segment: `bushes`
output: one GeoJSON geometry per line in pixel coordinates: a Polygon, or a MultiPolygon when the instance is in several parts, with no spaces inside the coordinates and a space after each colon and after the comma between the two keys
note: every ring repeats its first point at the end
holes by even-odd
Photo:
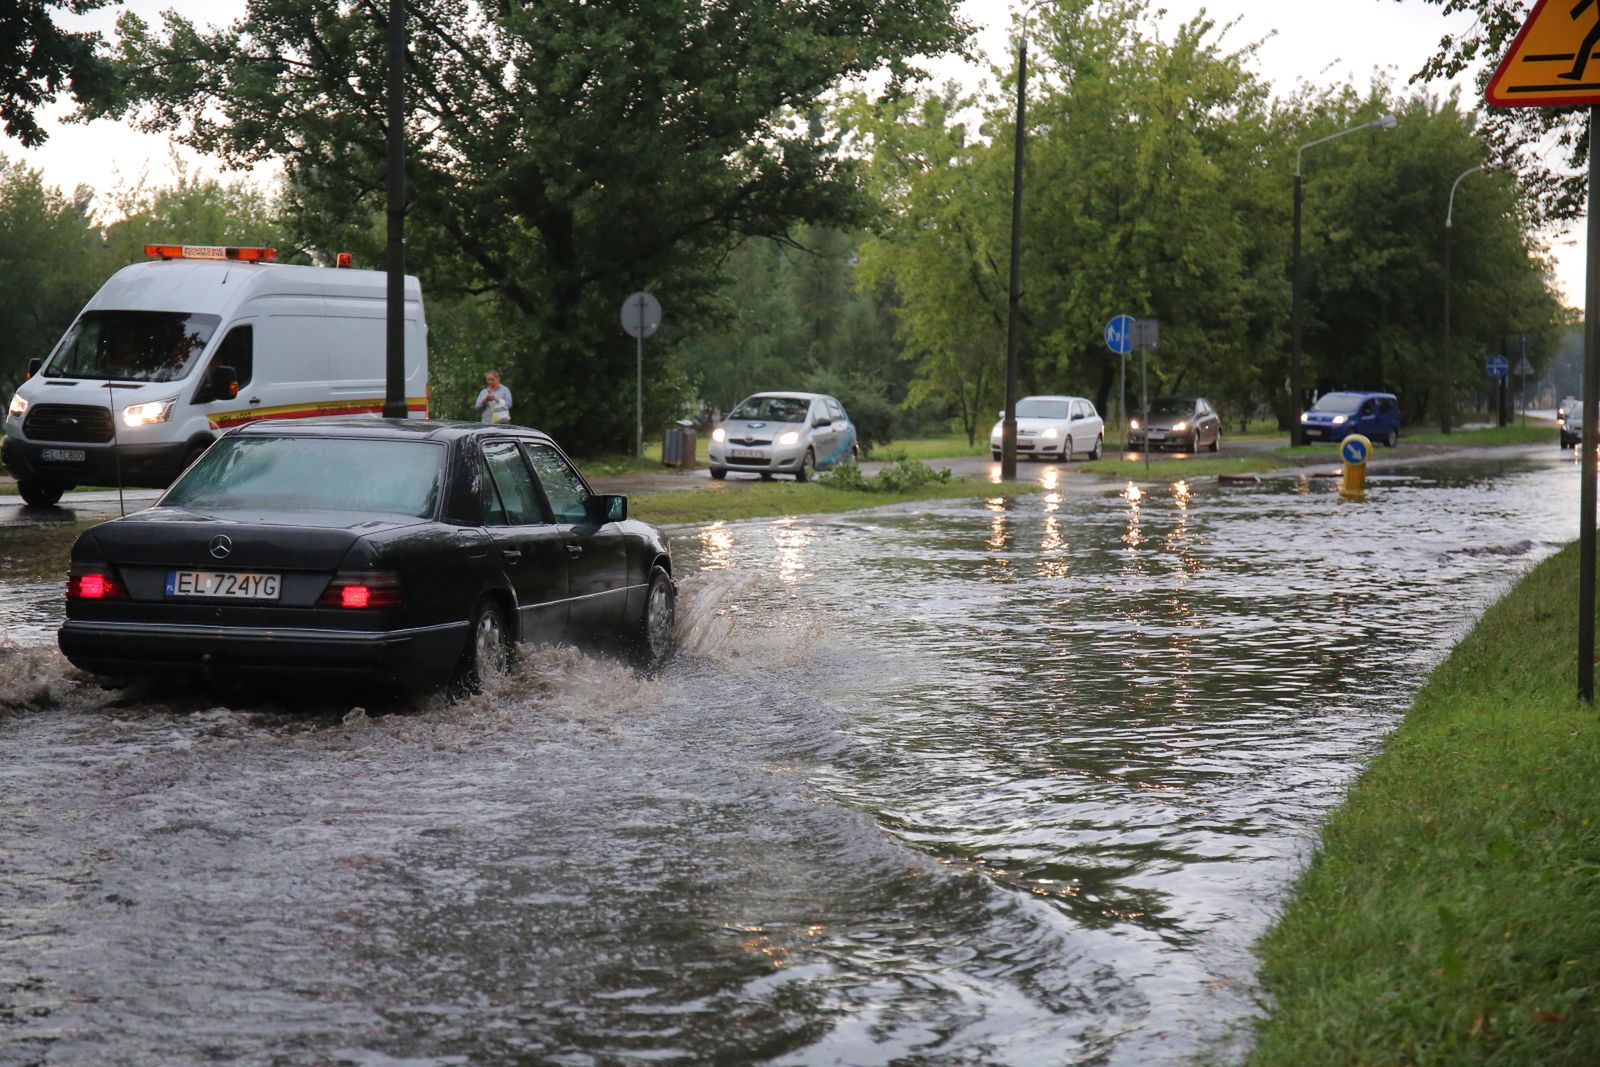
{"type": "Polygon", "coordinates": [[[911,492],[936,483],[949,483],[953,473],[947,468],[935,470],[922,463],[913,461],[902,455],[898,455],[874,477],[866,476],[855,463],[845,464],[820,476],[820,482],[834,489],[874,493],[898,493],[911,492]]]}

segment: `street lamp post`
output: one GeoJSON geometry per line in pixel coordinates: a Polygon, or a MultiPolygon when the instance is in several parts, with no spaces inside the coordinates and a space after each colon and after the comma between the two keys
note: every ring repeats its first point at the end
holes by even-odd
{"type": "Polygon", "coordinates": [[[1451,271],[1453,223],[1453,204],[1457,188],[1465,177],[1484,169],[1483,165],[1476,165],[1464,171],[1455,178],[1450,190],[1445,221],[1443,256],[1443,300],[1442,353],[1439,388],[1440,393],[1438,406],[1442,433],[1449,434],[1452,430],[1452,411],[1453,375],[1450,358],[1451,306],[1451,271]]]}
{"type": "Polygon", "coordinates": [[[1302,280],[1301,247],[1303,191],[1302,176],[1302,156],[1305,150],[1349,134],[1368,129],[1392,129],[1398,124],[1394,114],[1384,114],[1375,119],[1321,138],[1297,147],[1293,199],[1291,338],[1290,388],[1291,398],[1291,445],[1298,446],[1303,444],[1299,414],[1301,391],[1301,369],[1302,339],[1301,320],[1302,280]]]}
{"type": "Polygon", "coordinates": [[[1035,0],[1023,10],[1020,21],[1018,43],[1017,86],[1008,309],[1005,391],[1005,409],[1002,422],[1002,445],[1001,478],[1009,481],[1016,477],[1017,463],[1016,445],[1017,437],[1016,409],[1019,373],[1021,212],[1022,207],[1025,136],[1026,48],[1027,18],[1044,0],[1035,0]]]}

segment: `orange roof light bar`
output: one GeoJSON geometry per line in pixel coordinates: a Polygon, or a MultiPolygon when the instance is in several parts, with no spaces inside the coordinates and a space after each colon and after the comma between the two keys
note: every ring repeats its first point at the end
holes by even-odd
{"type": "Polygon", "coordinates": [[[254,247],[154,244],[145,245],[145,255],[165,259],[186,259],[255,262],[268,262],[277,260],[277,249],[268,247],[254,247]]]}

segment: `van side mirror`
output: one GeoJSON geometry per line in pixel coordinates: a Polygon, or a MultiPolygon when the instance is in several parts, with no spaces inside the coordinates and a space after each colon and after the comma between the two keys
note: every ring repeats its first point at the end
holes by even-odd
{"type": "Polygon", "coordinates": [[[240,390],[236,369],[228,365],[218,365],[211,368],[202,391],[203,398],[208,401],[235,398],[240,390]]]}
{"type": "Polygon", "coordinates": [[[42,358],[35,357],[29,360],[27,371],[27,378],[31,379],[42,368],[42,358]]]}
{"type": "Polygon", "coordinates": [[[601,494],[588,497],[585,502],[586,519],[596,524],[625,521],[628,517],[627,496],[601,494]]]}

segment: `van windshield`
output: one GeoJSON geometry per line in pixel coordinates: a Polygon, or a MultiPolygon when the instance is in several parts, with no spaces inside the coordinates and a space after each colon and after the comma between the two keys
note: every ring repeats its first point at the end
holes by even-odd
{"type": "Polygon", "coordinates": [[[1358,394],[1344,393],[1329,393],[1317,399],[1313,407],[1315,411],[1347,414],[1355,412],[1361,405],[1366,398],[1358,394]]]}
{"type": "Polygon", "coordinates": [[[51,377],[146,382],[166,382],[185,378],[220,322],[219,316],[184,313],[116,310],[86,312],[69,328],[42,371],[51,377]]]}

